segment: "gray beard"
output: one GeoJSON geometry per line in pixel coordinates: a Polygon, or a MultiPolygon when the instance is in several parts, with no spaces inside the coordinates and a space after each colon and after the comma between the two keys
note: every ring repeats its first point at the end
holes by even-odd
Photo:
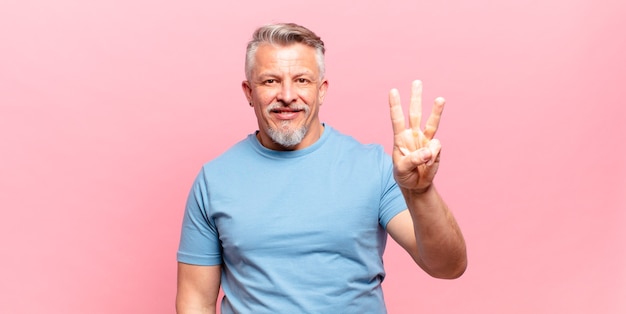
{"type": "MultiPolygon", "coordinates": [[[[289,128],[290,121],[284,121],[278,126],[278,130],[270,127],[267,128],[267,133],[274,142],[284,147],[292,147],[297,145],[303,140],[305,136],[308,131],[308,126],[304,125],[294,130],[289,128]]],[[[307,117],[310,113],[310,109],[308,106],[300,104],[301,105],[292,105],[288,107],[297,109],[301,109],[305,111],[307,117]]],[[[283,107],[282,103],[274,103],[266,108],[266,112],[268,116],[273,109],[283,107]]]]}
{"type": "MultiPolygon", "coordinates": [[[[268,128],[267,132],[271,139],[276,143],[284,147],[292,147],[298,145],[304,138],[308,130],[308,129],[305,125],[294,130],[289,129],[285,130],[279,130],[272,128],[268,128]]],[[[286,121],[279,127],[287,126],[291,122],[286,121]]]]}

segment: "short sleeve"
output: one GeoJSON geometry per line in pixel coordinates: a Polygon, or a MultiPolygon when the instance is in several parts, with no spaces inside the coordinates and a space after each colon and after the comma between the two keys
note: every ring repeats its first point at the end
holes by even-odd
{"type": "Polygon", "coordinates": [[[379,213],[379,222],[385,229],[390,220],[398,214],[408,208],[407,207],[405,200],[393,176],[393,164],[390,156],[383,152],[382,147],[381,148],[380,163],[382,192],[379,213]]]}
{"type": "Polygon", "coordinates": [[[218,265],[222,263],[222,257],[218,231],[213,220],[210,215],[209,201],[210,195],[207,185],[204,168],[203,168],[195,179],[187,200],[181,231],[179,247],[177,254],[177,260],[183,263],[207,266],[214,265],[218,265]]]}

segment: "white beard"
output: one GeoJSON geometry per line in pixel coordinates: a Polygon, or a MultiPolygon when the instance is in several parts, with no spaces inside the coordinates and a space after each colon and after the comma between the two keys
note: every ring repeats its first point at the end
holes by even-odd
{"type": "MultiPolygon", "coordinates": [[[[283,121],[276,129],[269,126],[266,130],[267,133],[274,142],[284,147],[292,147],[298,145],[304,138],[308,131],[308,126],[304,125],[295,129],[290,128],[291,121],[283,121]]],[[[300,104],[298,105],[290,105],[289,107],[295,109],[304,110],[306,118],[310,113],[310,107],[306,105],[300,104]]],[[[269,116],[272,110],[285,106],[279,103],[270,104],[266,109],[266,114],[269,116]]]]}
{"type": "Polygon", "coordinates": [[[291,147],[295,146],[301,142],[304,138],[308,130],[307,126],[302,126],[294,130],[290,129],[286,129],[282,127],[288,127],[289,121],[284,121],[278,130],[270,127],[266,130],[271,139],[276,143],[284,147],[291,147]]]}

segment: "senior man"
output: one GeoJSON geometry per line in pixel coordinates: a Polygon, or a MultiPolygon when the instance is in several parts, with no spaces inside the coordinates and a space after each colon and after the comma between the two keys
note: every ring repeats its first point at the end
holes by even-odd
{"type": "Polygon", "coordinates": [[[392,158],[385,153],[380,145],[365,145],[319,121],[318,114],[328,88],[324,63],[324,45],[319,36],[303,26],[288,23],[268,25],[257,29],[247,47],[245,67],[246,80],[242,82],[242,89],[257,118],[258,130],[203,166],[192,187],[186,206],[178,255],[178,288],[176,304],[178,313],[215,313],[219,288],[223,288],[222,313],[386,313],[381,284],[385,275],[382,258],[388,234],[402,247],[425,272],[436,278],[456,278],[465,271],[467,263],[465,242],[455,219],[432,183],[440,163],[441,144],[435,137],[445,100],[438,97],[424,129],[421,129],[421,82],[413,82],[409,114],[410,127],[406,128],[398,90],[390,90],[389,100],[394,139],[392,158]]]}

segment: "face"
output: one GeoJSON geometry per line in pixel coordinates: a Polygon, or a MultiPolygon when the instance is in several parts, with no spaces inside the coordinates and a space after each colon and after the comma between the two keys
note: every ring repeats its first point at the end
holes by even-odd
{"type": "Polygon", "coordinates": [[[276,150],[295,150],[305,148],[317,141],[323,132],[323,128],[319,120],[318,113],[326,92],[328,82],[320,77],[314,48],[301,44],[296,43],[288,46],[276,46],[268,44],[263,44],[258,47],[249,81],[243,81],[242,87],[247,99],[254,108],[259,127],[258,139],[265,147],[276,150]]]}

